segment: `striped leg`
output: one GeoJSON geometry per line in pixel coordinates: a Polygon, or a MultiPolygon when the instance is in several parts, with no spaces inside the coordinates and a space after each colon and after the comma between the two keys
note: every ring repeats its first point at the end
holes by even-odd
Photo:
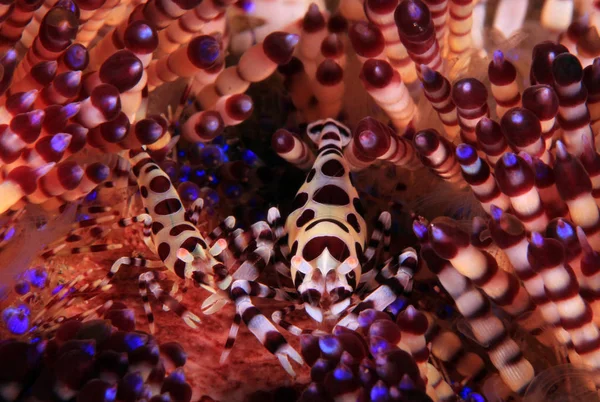
{"type": "Polygon", "coordinates": [[[273,207],[269,209],[267,216],[267,221],[270,227],[272,228],[276,241],[283,237],[287,234],[285,228],[285,220],[281,218],[281,214],[278,208],[273,207]]]}
{"type": "MultiPolygon", "coordinates": [[[[183,298],[183,293],[187,292],[187,288],[185,284],[186,280],[181,280],[180,283],[176,282],[174,282],[169,293],[169,295],[175,299],[180,302],[183,298]]],[[[170,311],[169,305],[163,304],[163,311],[167,311],[166,312],[170,311]]]]}
{"type": "Polygon", "coordinates": [[[100,226],[95,226],[90,228],[87,234],[83,235],[77,233],[73,233],[67,236],[61,240],[61,243],[67,243],[71,245],[74,245],[78,243],[82,243],[91,239],[92,243],[97,240],[103,237],[108,233],[107,229],[100,226]]]}
{"type": "Polygon", "coordinates": [[[404,252],[395,258],[389,260],[383,267],[380,272],[376,275],[375,279],[379,284],[383,284],[388,279],[394,278],[398,279],[406,291],[409,292],[412,290],[413,278],[418,268],[418,262],[416,250],[407,247],[404,252]]]}
{"type": "Polygon", "coordinates": [[[251,230],[243,234],[251,236],[252,240],[241,246],[236,240],[234,242],[238,248],[236,258],[240,259],[243,254],[245,256],[244,261],[233,274],[234,279],[256,280],[269,262],[273,251],[273,234],[270,228],[265,222],[261,221],[256,223],[251,226],[251,230]]]}
{"type": "Polygon", "coordinates": [[[62,244],[47,251],[42,254],[41,257],[46,260],[53,256],[64,255],[71,255],[93,253],[103,252],[122,248],[124,246],[121,244],[98,244],[87,246],[80,247],[66,248],[66,244],[62,244]]]}
{"type": "Polygon", "coordinates": [[[298,336],[305,334],[322,335],[327,335],[327,333],[323,331],[319,330],[304,330],[297,326],[292,324],[285,320],[285,316],[295,311],[299,311],[304,309],[304,304],[294,304],[273,312],[271,317],[274,323],[280,326],[287,331],[293,335],[298,336]]]}
{"type": "MultiPolygon", "coordinates": [[[[413,272],[416,266],[417,258],[416,252],[411,248],[401,254],[398,258],[398,268],[393,276],[387,277],[382,272],[391,273],[394,271],[391,266],[394,259],[389,260],[381,269],[376,269],[377,274],[374,279],[381,285],[373,291],[361,302],[349,312],[347,316],[340,320],[337,325],[347,327],[354,330],[358,327],[358,314],[363,310],[371,308],[380,311],[382,311],[399,297],[405,293],[405,288],[403,284],[407,282],[407,278],[408,272],[413,272]]],[[[408,280],[409,285],[411,280],[408,280]]]]}
{"type": "MultiPolygon", "coordinates": [[[[231,277],[233,281],[242,280],[253,281],[257,279],[269,262],[272,251],[272,244],[268,239],[270,230],[265,222],[259,222],[253,225],[252,236],[256,236],[257,239],[249,243],[246,249],[242,251],[242,248],[246,246],[238,241],[229,242],[233,249],[232,251],[237,261],[233,269],[234,271],[231,277]],[[240,264],[240,257],[245,254],[244,262],[240,264]],[[267,238],[261,238],[262,235],[267,238]]],[[[205,300],[201,307],[204,314],[212,314],[220,310],[226,304],[230,301],[229,293],[225,292],[216,292],[205,300]]],[[[237,237],[244,237],[245,233],[237,237]]]]}
{"type": "Polygon", "coordinates": [[[234,216],[229,216],[222,221],[221,221],[219,225],[207,236],[208,244],[211,245],[220,238],[229,236],[232,232],[236,224],[236,220],[234,216]]]}
{"type": "Polygon", "coordinates": [[[110,270],[104,279],[96,281],[95,288],[105,288],[109,283],[112,279],[118,272],[123,265],[140,267],[153,268],[160,268],[164,267],[164,262],[157,260],[148,260],[142,257],[121,257],[113,263],[110,270]]]}
{"type": "Polygon", "coordinates": [[[77,290],[75,286],[85,277],[85,274],[80,274],[65,284],[56,286],[53,290],[50,299],[45,304],[42,310],[32,319],[33,327],[40,326],[43,321],[48,317],[48,312],[54,309],[61,311],[68,301],[64,299],[69,295],[72,294],[77,290]]]}
{"type": "MultiPolygon", "coordinates": [[[[68,282],[64,284],[56,286],[53,290],[50,299],[45,303],[43,309],[30,321],[33,323],[30,331],[47,328],[51,321],[56,321],[57,317],[60,319],[60,314],[77,300],[81,301],[80,297],[85,297],[85,300],[91,300],[96,296],[89,291],[90,285],[88,278],[91,273],[95,269],[88,269],[88,270],[72,279],[68,282]],[[76,286],[81,283],[84,284],[79,287],[76,286]]],[[[90,315],[98,311],[102,306],[80,312],[74,317],[89,318],[90,315]]]]}
{"type": "Polygon", "coordinates": [[[231,296],[236,305],[236,314],[221,359],[221,364],[225,361],[234,345],[238,331],[240,322],[243,321],[254,335],[265,347],[268,350],[278,358],[280,363],[283,367],[292,377],[296,375],[288,359],[288,356],[301,365],[303,362],[301,356],[289,345],[283,336],[267,318],[252,304],[251,297],[253,296],[278,300],[287,300],[287,295],[279,289],[263,285],[254,281],[238,280],[233,283],[231,291],[231,296]]]}
{"type": "Polygon", "coordinates": [[[245,231],[238,229],[231,233],[230,239],[231,237],[230,245],[233,255],[236,259],[240,259],[248,250],[252,250],[256,247],[261,247],[263,246],[272,247],[273,243],[273,233],[269,225],[262,220],[251,225],[250,229],[245,231]]]}
{"type": "Polygon", "coordinates": [[[295,311],[303,310],[304,306],[303,304],[294,304],[283,308],[285,309],[277,310],[271,314],[271,318],[274,323],[280,326],[287,331],[293,335],[299,336],[305,332],[302,329],[296,326],[285,320],[286,315],[295,311]]]}
{"type": "Polygon", "coordinates": [[[131,225],[135,223],[143,223],[143,240],[146,245],[152,252],[156,252],[156,248],[152,240],[151,235],[151,229],[153,221],[150,215],[145,213],[129,218],[123,218],[118,221],[117,227],[123,228],[131,225]]]}
{"type": "Polygon", "coordinates": [[[103,304],[82,312],[68,317],[62,316],[58,316],[55,314],[49,316],[45,313],[39,314],[43,319],[36,322],[32,326],[29,332],[35,335],[42,335],[45,337],[52,337],[55,331],[63,324],[68,321],[88,321],[102,317],[105,313],[112,306],[113,301],[109,300],[103,304]]]}
{"type": "Polygon", "coordinates": [[[274,262],[276,271],[285,277],[291,278],[289,255],[290,250],[287,244],[287,233],[285,229],[285,221],[281,217],[280,211],[275,207],[269,208],[267,220],[272,230],[275,237],[274,250],[274,262]]]}
{"type": "Polygon", "coordinates": [[[362,261],[362,265],[363,269],[362,273],[361,282],[368,282],[372,280],[375,274],[372,270],[377,264],[377,252],[382,240],[384,241],[384,252],[389,252],[389,246],[390,238],[389,234],[391,229],[391,214],[386,211],[381,213],[375,225],[366,249],[364,255],[364,261],[362,261]]]}
{"type": "Polygon", "coordinates": [[[149,271],[139,275],[139,290],[144,304],[144,308],[149,324],[151,333],[154,334],[155,332],[154,316],[151,309],[147,292],[150,291],[159,302],[166,306],[177,315],[182,318],[185,323],[192,328],[196,329],[198,324],[202,322],[199,317],[192,313],[181,303],[179,301],[163,290],[157,280],[156,271],[149,271]]]}
{"type": "Polygon", "coordinates": [[[196,226],[198,225],[199,220],[204,204],[204,200],[201,198],[197,198],[193,203],[188,209],[186,212],[186,216],[189,222],[196,226]]]}
{"type": "Polygon", "coordinates": [[[104,229],[102,229],[103,224],[113,221],[116,217],[115,213],[110,215],[103,216],[96,218],[90,218],[81,220],[71,225],[71,228],[68,233],[64,236],[55,240],[53,240],[49,247],[45,249],[44,253],[57,247],[51,247],[54,245],[58,245],[61,249],[65,247],[65,243],[73,243],[85,240],[87,236],[81,234],[84,230],[88,230],[91,238],[96,239],[100,237],[104,233],[104,229]]]}

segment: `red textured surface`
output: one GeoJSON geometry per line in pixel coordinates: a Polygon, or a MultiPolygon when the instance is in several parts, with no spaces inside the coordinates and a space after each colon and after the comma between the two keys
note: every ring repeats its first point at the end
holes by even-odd
{"type": "MultiPolygon", "coordinates": [[[[219,360],[233,319],[234,311],[234,304],[228,304],[219,312],[212,315],[204,315],[200,308],[203,301],[210,295],[208,291],[191,286],[184,295],[182,302],[203,320],[198,329],[189,328],[175,313],[163,311],[161,306],[154,298],[150,297],[156,324],[156,337],[160,343],[176,341],[182,344],[188,355],[185,371],[187,380],[195,390],[191,401],[195,402],[205,395],[222,402],[230,402],[244,401],[247,396],[257,391],[274,389],[299,383],[306,385],[309,381],[309,368],[292,363],[298,376],[295,382],[280,366],[278,359],[261,346],[260,342],[242,324],[234,347],[227,362],[221,366],[219,360]]],[[[99,306],[106,300],[121,301],[136,312],[137,330],[150,331],[138,291],[137,277],[142,270],[123,266],[113,282],[113,288],[85,304],[73,307],[73,312],[82,308],[99,306]]],[[[99,254],[90,258],[100,268],[93,271],[93,278],[102,277],[116,258],[124,255],[128,255],[129,251],[123,249],[99,254]]],[[[256,304],[268,318],[275,309],[285,307],[285,303],[262,300],[256,300],[256,304]]],[[[80,258],[60,259],[77,273],[90,269],[90,264],[80,258]]],[[[283,334],[293,347],[299,352],[298,339],[282,330],[283,334]]],[[[170,290],[173,276],[165,271],[167,278],[161,282],[165,290],[170,290]]],[[[299,325],[310,323],[307,318],[293,321],[299,325]]]]}

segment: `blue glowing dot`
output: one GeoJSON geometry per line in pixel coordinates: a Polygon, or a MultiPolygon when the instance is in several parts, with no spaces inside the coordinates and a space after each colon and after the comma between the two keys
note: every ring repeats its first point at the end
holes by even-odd
{"type": "Polygon", "coordinates": [[[53,296],[57,294],[59,292],[65,287],[63,286],[65,285],[62,284],[58,285],[52,290],[51,295],[53,296]]]}
{"type": "Polygon", "coordinates": [[[471,158],[476,153],[475,149],[471,146],[466,144],[460,144],[456,149],[456,153],[459,159],[465,160],[471,158]]]}
{"type": "Polygon", "coordinates": [[[338,351],[340,351],[339,350],[341,346],[336,338],[332,336],[325,336],[319,340],[319,346],[322,352],[326,354],[332,354],[338,351]]]}
{"type": "Polygon", "coordinates": [[[169,375],[169,379],[173,380],[179,383],[185,383],[185,375],[183,371],[181,370],[175,370],[169,375]]]}
{"type": "Polygon", "coordinates": [[[354,377],[353,376],[352,372],[347,369],[343,368],[336,368],[333,374],[336,380],[342,381],[346,381],[350,380],[354,377]]]}
{"type": "Polygon", "coordinates": [[[91,219],[91,217],[90,216],[85,214],[80,214],[82,215],[79,215],[77,219],[78,221],[79,222],[91,219]]]}
{"type": "Polygon", "coordinates": [[[117,392],[117,388],[115,387],[110,387],[105,390],[105,393],[104,400],[108,402],[114,401],[116,400],[117,392]]]}
{"type": "Polygon", "coordinates": [[[470,396],[473,392],[474,391],[470,388],[466,386],[462,388],[459,394],[461,398],[465,399],[470,396]]]}
{"type": "Polygon", "coordinates": [[[575,234],[572,227],[561,219],[558,223],[556,231],[558,236],[562,239],[574,237],[576,235],[575,234]]]}
{"type": "Polygon", "coordinates": [[[209,182],[211,182],[213,185],[217,185],[219,183],[219,179],[217,177],[214,173],[211,173],[208,178],[209,182]]]}
{"type": "Polygon", "coordinates": [[[382,353],[384,353],[390,350],[390,346],[389,342],[382,338],[378,338],[380,339],[372,340],[371,342],[370,349],[372,354],[376,355],[382,353]]]}
{"type": "Polygon", "coordinates": [[[378,401],[384,401],[388,400],[389,396],[389,394],[388,390],[386,386],[382,384],[381,385],[377,384],[371,389],[370,396],[371,400],[375,402],[378,401]]]}
{"type": "Polygon", "coordinates": [[[206,175],[206,171],[204,170],[197,170],[196,169],[195,174],[198,177],[202,177],[206,175]]]}
{"type": "Polygon", "coordinates": [[[543,247],[545,243],[544,237],[539,233],[537,232],[533,232],[531,236],[531,240],[535,247],[543,247]]]}
{"type": "Polygon", "coordinates": [[[219,46],[215,46],[214,40],[205,40],[200,43],[200,56],[204,61],[208,63],[212,63],[216,60],[220,53],[219,46]]]}
{"type": "Polygon", "coordinates": [[[229,150],[230,146],[227,144],[226,144],[222,146],[222,150],[223,152],[227,152],[229,150]]]}
{"type": "Polygon", "coordinates": [[[402,296],[399,296],[388,306],[387,310],[393,314],[395,316],[396,316],[405,309],[408,303],[407,299],[402,296]]]}
{"type": "Polygon", "coordinates": [[[184,158],[186,156],[186,152],[183,150],[179,150],[177,154],[179,158],[184,158]]]}
{"type": "Polygon", "coordinates": [[[85,198],[85,202],[92,202],[96,200],[98,195],[98,191],[96,190],[94,190],[88,194],[85,198]]]}
{"type": "Polygon", "coordinates": [[[246,13],[252,13],[254,12],[256,8],[256,4],[251,0],[241,0],[237,3],[238,7],[239,7],[243,9],[246,13]]]}
{"type": "Polygon", "coordinates": [[[242,153],[242,159],[246,164],[250,165],[254,165],[254,164],[257,160],[258,159],[255,153],[250,150],[244,150],[242,153]]]}
{"type": "Polygon", "coordinates": [[[24,305],[22,305],[16,308],[12,307],[7,308],[3,311],[2,316],[4,322],[8,330],[12,333],[17,335],[21,335],[25,333],[29,328],[29,319],[30,311],[28,307],[24,305]]]}
{"type": "Polygon", "coordinates": [[[512,167],[516,166],[518,162],[517,155],[516,155],[513,153],[505,153],[502,158],[504,162],[507,167],[512,167]]]}
{"type": "Polygon", "coordinates": [[[13,227],[11,227],[5,234],[2,240],[6,242],[13,238],[16,232],[16,229],[13,227]]]}
{"type": "Polygon", "coordinates": [[[145,345],[145,341],[143,337],[139,334],[133,333],[129,333],[125,335],[124,340],[130,352],[131,351],[135,350],[145,345]]]}
{"type": "Polygon", "coordinates": [[[178,180],[182,183],[186,182],[188,181],[188,177],[182,177],[178,180]]]}
{"type": "Polygon", "coordinates": [[[427,226],[420,222],[416,221],[414,222],[413,223],[413,230],[417,236],[421,239],[426,239],[427,237],[427,226]]]}
{"type": "Polygon", "coordinates": [[[499,208],[494,205],[491,205],[490,208],[492,216],[496,221],[500,220],[503,214],[503,210],[499,208]]]}
{"type": "Polygon", "coordinates": [[[96,352],[95,345],[94,343],[86,343],[83,348],[82,351],[90,356],[94,356],[96,352]]]}
{"type": "Polygon", "coordinates": [[[25,278],[31,283],[31,285],[37,288],[43,288],[47,285],[48,274],[43,267],[32,268],[27,270],[25,274],[25,278]]]}
{"type": "Polygon", "coordinates": [[[472,402],[486,402],[486,400],[481,394],[477,393],[471,393],[469,396],[469,401],[472,402]]]}

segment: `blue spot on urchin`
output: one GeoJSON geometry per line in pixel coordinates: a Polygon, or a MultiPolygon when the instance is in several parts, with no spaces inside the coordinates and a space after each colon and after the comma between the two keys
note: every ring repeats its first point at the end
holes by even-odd
{"type": "Polygon", "coordinates": [[[8,229],[1,240],[5,242],[7,242],[11,240],[14,236],[16,232],[16,230],[14,227],[10,227],[12,228],[8,229]]]}
{"type": "Polygon", "coordinates": [[[63,284],[59,284],[52,290],[51,295],[53,296],[60,292],[64,287],[64,285],[63,284]]]}
{"type": "Polygon", "coordinates": [[[389,396],[389,392],[387,386],[383,385],[375,384],[371,390],[370,395],[371,400],[375,402],[380,401],[384,401],[388,400],[389,396]]]}
{"type": "Polygon", "coordinates": [[[473,392],[471,388],[464,386],[460,391],[459,396],[463,399],[465,399],[473,392]]]}
{"type": "Polygon", "coordinates": [[[108,402],[114,401],[116,400],[117,392],[117,388],[115,387],[110,387],[105,390],[104,400],[108,402]]]}
{"type": "Polygon", "coordinates": [[[177,382],[181,384],[185,383],[185,375],[183,371],[184,370],[175,370],[169,375],[169,379],[177,382]]]}
{"type": "Polygon", "coordinates": [[[347,369],[343,368],[336,368],[334,371],[333,375],[336,380],[341,381],[347,381],[352,379],[353,375],[351,371],[347,369]]]}
{"type": "Polygon", "coordinates": [[[471,402],[486,402],[486,400],[481,394],[477,393],[470,393],[468,401],[471,402]]]}
{"type": "Polygon", "coordinates": [[[471,158],[476,153],[475,149],[471,146],[466,144],[460,144],[456,149],[456,153],[459,159],[465,160],[471,158]]]}
{"type": "Polygon", "coordinates": [[[125,335],[124,340],[130,352],[137,349],[145,345],[145,341],[144,337],[141,336],[141,334],[131,333],[129,333],[125,335]]]}
{"type": "Polygon", "coordinates": [[[401,296],[399,296],[387,307],[387,311],[391,313],[392,315],[397,316],[405,309],[408,303],[408,301],[405,297],[401,296]]]}
{"type": "Polygon", "coordinates": [[[98,195],[98,191],[96,190],[94,190],[88,194],[85,198],[85,202],[92,202],[96,200],[98,195]]]}
{"type": "Polygon", "coordinates": [[[208,181],[213,185],[217,185],[219,182],[219,180],[216,175],[217,174],[211,173],[208,178],[208,181]]]}
{"type": "Polygon", "coordinates": [[[25,274],[25,279],[31,283],[31,285],[37,288],[43,288],[46,286],[48,278],[48,274],[46,270],[42,267],[32,268],[27,270],[25,274]]]}
{"type": "Polygon", "coordinates": [[[25,333],[29,328],[29,323],[30,310],[26,305],[22,305],[18,307],[9,307],[4,310],[2,314],[2,318],[8,330],[13,334],[17,335],[21,335],[25,333]]]}
{"type": "Polygon", "coordinates": [[[92,218],[88,215],[84,214],[80,214],[79,216],[78,214],[77,221],[79,222],[84,221],[86,221],[92,218]]]}
{"type": "Polygon", "coordinates": [[[254,152],[250,150],[247,149],[242,152],[242,160],[247,164],[251,166],[256,162],[258,158],[254,152]]]}

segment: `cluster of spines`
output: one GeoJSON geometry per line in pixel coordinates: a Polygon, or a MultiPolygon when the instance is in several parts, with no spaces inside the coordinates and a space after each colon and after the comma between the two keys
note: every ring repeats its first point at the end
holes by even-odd
{"type": "Polygon", "coordinates": [[[0,384],[4,399],[10,401],[33,397],[39,399],[116,400],[149,400],[155,402],[170,400],[191,401],[192,388],[185,380],[183,369],[188,356],[180,344],[173,342],[160,344],[151,335],[135,330],[134,313],[123,304],[110,302],[103,306],[103,320],[90,317],[85,321],[73,320],[59,322],[43,342],[39,336],[29,340],[6,339],[0,345],[0,355],[4,364],[13,363],[12,370],[2,369],[0,384]]]}

